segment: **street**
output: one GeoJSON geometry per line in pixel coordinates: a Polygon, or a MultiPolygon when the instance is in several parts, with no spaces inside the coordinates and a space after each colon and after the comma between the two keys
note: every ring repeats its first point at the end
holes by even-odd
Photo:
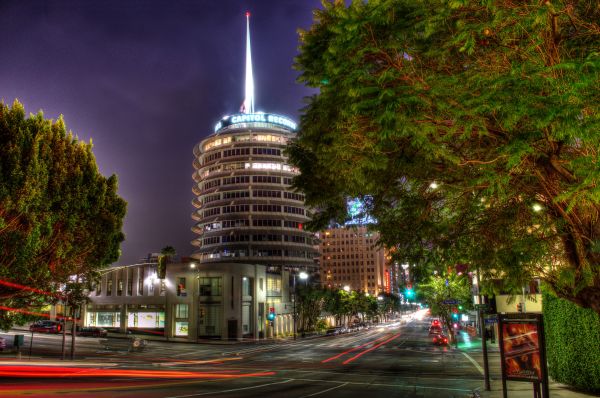
{"type": "MultiPolygon", "coordinates": [[[[105,349],[97,338],[78,338],[76,361],[59,361],[61,336],[35,335],[31,361],[28,358],[28,344],[27,339],[23,354],[23,361],[5,360],[1,362],[0,371],[5,378],[0,389],[0,395],[19,396],[50,396],[68,393],[72,396],[107,397],[173,397],[213,396],[232,397],[246,396],[301,397],[325,396],[332,397],[381,397],[392,396],[415,397],[464,397],[483,386],[481,354],[477,347],[466,347],[463,342],[458,349],[433,345],[427,333],[429,322],[415,320],[401,326],[397,324],[346,334],[308,339],[259,343],[215,344],[191,344],[151,341],[144,352],[128,353],[105,349]],[[17,367],[31,364],[40,366],[17,367]]],[[[492,378],[498,378],[497,367],[492,366],[492,378]]]]}

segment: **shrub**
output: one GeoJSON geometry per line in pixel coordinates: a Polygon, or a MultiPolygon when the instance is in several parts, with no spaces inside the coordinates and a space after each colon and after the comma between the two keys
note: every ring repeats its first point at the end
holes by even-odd
{"type": "Polygon", "coordinates": [[[600,392],[600,316],[591,310],[582,308],[568,301],[561,299],[546,291],[543,296],[543,310],[547,349],[547,355],[550,376],[556,381],[570,385],[576,388],[593,392],[600,392]]]}

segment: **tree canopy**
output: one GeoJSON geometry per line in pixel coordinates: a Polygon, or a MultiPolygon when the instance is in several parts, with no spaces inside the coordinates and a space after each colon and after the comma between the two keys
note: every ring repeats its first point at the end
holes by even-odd
{"type": "Polygon", "coordinates": [[[315,21],[308,31],[300,31],[300,52],[295,62],[302,83],[320,90],[306,102],[297,139],[289,148],[290,159],[301,171],[294,184],[306,194],[307,203],[318,210],[310,228],[321,228],[332,219],[344,219],[347,197],[364,197],[381,233],[383,243],[395,249],[396,259],[420,266],[442,268],[455,263],[464,263],[481,270],[483,280],[500,279],[513,288],[538,275],[560,296],[600,313],[600,150],[600,11],[596,1],[549,0],[544,2],[475,1],[471,0],[374,0],[353,2],[347,7],[343,1],[323,2],[324,9],[315,11],[315,21]]]}
{"type": "Polygon", "coordinates": [[[23,106],[15,100],[12,108],[0,102],[0,281],[0,303],[5,311],[0,311],[0,328],[7,328],[24,314],[5,310],[13,308],[33,312],[41,305],[59,297],[57,290],[75,274],[88,281],[100,269],[117,260],[120,253],[120,244],[125,238],[121,231],[127,203],[117,195],[117,176],[106,178],[99,173],[90,143],[86,144],[68,132],[62,119],[46,120],[41,112],[26,118],[23,106]]]}

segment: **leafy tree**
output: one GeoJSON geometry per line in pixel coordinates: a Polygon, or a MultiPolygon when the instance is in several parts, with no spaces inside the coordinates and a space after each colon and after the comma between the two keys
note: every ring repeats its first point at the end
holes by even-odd
{"type": "Polygon", "coordinates": [[[461,276],[454,273],[451,273],[445,276],[439,275],[431,276],[426,283],[419,285],[419,290],[424,302],[428,304],[432,316],[439,316],[449,332],[453,341],[454,339],[454,330],[452,327],[452,316],[453,310],[458,306],[444,303],[447,300],[457,300],[468,309],[471,305],[471,295],[468,280],[465,276],[461,276]]]}
{"type": "Polygon", "coordinates": [[[288,151],[291,160],[301,171],[294,184],[306,194],[307,203],[318,210],[311,227],[321,228],[332,219],[344,219],[346,197],[364,197],[387,246],[396,248],[397,258],[428,270],[456,263],[468,263],[480,270],[484,278],[501,279],[514,288],[533,276],[541,276],[559,296],[600,313],[600,156],[600,76],[600,11],[596,1],[482,2],[471,0],[374,0],[367,2],[324,2],[324,9],[315,11],[315,22],[309,31],[300,31],[300,53],[296,60],[301,82],[320,91],[309,99],[301,120],[301,132],[288,151]]]}
{"type": "Polygon", "coordinates": [[[319,329],[319,320],[323,310],[327,293],[321,288],[310,285],[298,286],[296,294],[296,309],[298,313],[298,329],[303,332],[313,331],[319,329]]]}
{"type": "Polygon", "coordinates": [[[119,247],[124,238],[121,230],[127,203],[117,195],[117,176],[106,178],[99,173],[92,151],[92,145],[80,141],[66,130],[62,117],[55,121],[44,119],[42,112],[26,118],[23,106],[15,100],[12,109],[0,102],[0,282],[0,304],[4,311],[0,311],[0,328],[8,328],[15,322],[23,322],[30,317],[22,312],[5,311],[9,308],[32,312],[58,295],[58,288],[67,282],[70,275],[84,275],[93,276],[94,272],[117,260],[120,254],[119,247]]]}

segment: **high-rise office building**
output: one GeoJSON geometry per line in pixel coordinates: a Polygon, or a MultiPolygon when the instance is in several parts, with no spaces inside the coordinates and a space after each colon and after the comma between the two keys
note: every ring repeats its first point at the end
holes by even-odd
{"type": "Polygon", "coordinates": [[[199,249],[192,255],[202,263],[232,262],[298,269],[311,269],[314,265],[313,234],[304,230],[303,226],[310,217],[304,205],[304,196],[291,188],[292,179],[299,171],[289,164],[283,150],[296,133],[297,123],[285,116],[254,111],[253,79],[250,48],[249,31],[247,27],[246,66],[246,97],[239,113],[223,117],[216,125],[213,133],[194,147],[194,169],[193,204],[196,208],[192,216],[196,223],[191,229],[199,236],[191,242],[199,249]]]}
{"type": "Polygon", "coordinates": [[[320,233],[320,269],[322,286],[332,288],[342,288],[347,287],[352,290],[365,292],[374,295],[384,292],[389,293],[394,292],[393,274],[386,261],[386,254],[384,248],[377,246],[378,234],[370,231],[364,226],[351,225],[328,229],[320,233]]]}

